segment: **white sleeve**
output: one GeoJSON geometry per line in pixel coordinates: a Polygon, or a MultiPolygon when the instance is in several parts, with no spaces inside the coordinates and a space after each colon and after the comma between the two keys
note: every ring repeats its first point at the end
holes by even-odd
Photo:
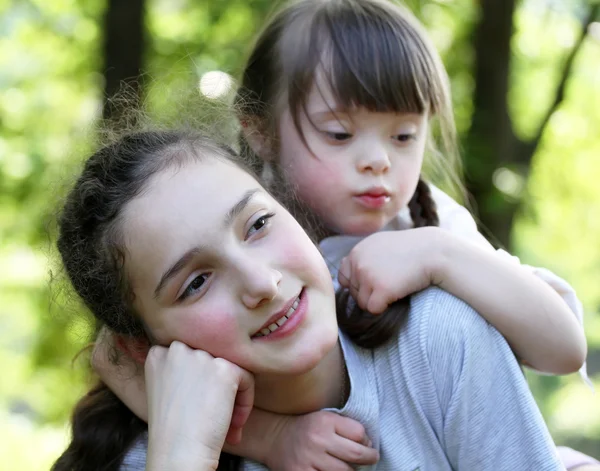
{"type": "MultiPolygon", "coordinates": [[[[445,193],[433,185],[429,184],[433,199],[436,205],[440,223],[440,227],[468,240],[482,247],[494,250],[492,246],[478,230],[477,225],[470,212],[445,193]]],[[[558,293],[572,311],[579,323],[583,326],[583,310],[582,305],[573,287],[565,280],[545,268],[540,268],[522,264],[518,258],[501,249],[495,251],[501,256],[511,260],[519,264],[545,282],[558,293]]],[[[592,384],[587,374],[587,367],[584,363],[579,372],[584,381],[592,388],[592,384]]]]}

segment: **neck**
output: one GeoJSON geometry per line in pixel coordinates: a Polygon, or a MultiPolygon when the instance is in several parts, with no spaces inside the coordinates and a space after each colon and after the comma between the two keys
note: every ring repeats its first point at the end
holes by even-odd
{"type": "Polygon", "coordinates": [[[330,407],[341,407],[346,398],[346,368],[339,340],[335,346],[323,359],[317,366],[308,372],[298,376],[264,375],[255,378],[255,407],[276,413],[289,415],[304,414],[330,407]]]}

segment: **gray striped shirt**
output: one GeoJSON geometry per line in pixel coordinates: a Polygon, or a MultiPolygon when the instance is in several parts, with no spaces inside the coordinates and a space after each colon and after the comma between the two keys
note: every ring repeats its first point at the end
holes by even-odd
{"type": "MultiPolygon", "coordinates": [[[[381,459],[377,465],[360,469],[404,471],[483,470],[498,471],[565,470],[557,456],[554,445],[513,354],[502,336],[464,302],[437,288],[431,288],[412,296],[409,318],[398,337],[373,351],[359,348],[340,335],[351,384],[351,392],[347,404],[338,412],[363,423],[373,443],[379,449],[381,459]]],[[[143,470],[147,443],[141,439],[129,452],[122,470],[143,470]]],[[[260,464],[247,460],[242,468],[247,471],[268,469],[260,464]]]]}

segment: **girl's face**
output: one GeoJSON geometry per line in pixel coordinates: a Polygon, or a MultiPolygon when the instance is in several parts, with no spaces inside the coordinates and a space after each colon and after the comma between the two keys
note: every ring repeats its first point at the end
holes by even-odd
{"type": "Polygon", "coordinates": [[[153,177],[144,192],[127,206],[124,213],[124,227],[127,249],[126,268],[135,296],[134,304],[158,344],[167,345],[176,340],[232,362],[256,374],[301,374],[313,368],[337,342],[337,329],[332,282],[326,266],[317,249],[294,219],[246,171],[216,158],[206,157],[204,162],[189,162],[179,168],[168,169],[153,177]]]}
{"type": "Polygon", "coordinates": [[[296,190],[299,198],[308,204],[329,230],[339,233],[354,235],[370,234],[383,228],[410,201],[417,185],[422,165],[428,125],[426,115],[406,113],[402,114],[371,112],[362,108],[340,110],[326,81],[318,74],[307,103],[306,114],[302,113],[300,121],[306,141],[305,145],[295,126],[289,109],[284,110],[278,123],[279,143],[279,162],[286,181],[296,190]]]}

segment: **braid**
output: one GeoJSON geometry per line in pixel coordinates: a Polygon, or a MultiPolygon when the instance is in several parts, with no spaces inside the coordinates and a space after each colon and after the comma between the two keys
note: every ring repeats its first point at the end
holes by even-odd
{"type": "Polygon", "coordinates": [[[439,226],[439,219],[435,202],[432,196],[431,191],[427,183],[421,178],[420,178],[415,191],[408,205],[410,211],[410,215],[415,228],[429,226],[439,226]]]}

